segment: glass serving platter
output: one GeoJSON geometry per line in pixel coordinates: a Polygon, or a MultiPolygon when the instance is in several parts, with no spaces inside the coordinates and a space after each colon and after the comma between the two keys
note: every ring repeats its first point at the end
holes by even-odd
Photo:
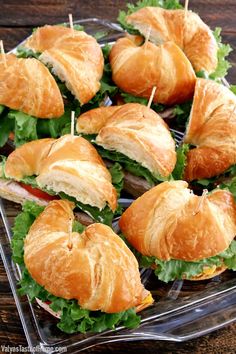
{"type": "MultiPolygon", "coordinates": [[[[0,218],[0,251],[9,282],[27,340],[32,353],[40,352],[53,354],[64,351],[75,353],[89,348],[96,345],[120,341],[155,340],[166,340],[176,342],[181,342],[201,336],[227,325],[236,320],[236,278],[233,272],[228,271],[210,280],[193,282],[189,281],[176,281],[168,284],[158,281],[151,270],[141,270],[142,281],[146,288],[150,290],[155,300],[154,304],[141,312],[141,324],[137,329],[129,330],[120,327],[115,330],[111,330],[100,333],[76,334],[69,335],[62,332],[56,327],[57,320],[35,303],[31,303],[26,296],[20,297],[17,292],[17,283],[20,278],[20,268],[11,261],[11,251],[10,244],[12,235],[11,228],[15,217],[21,210],[21,206],[11,202],[0,199],[0,212],[2,220],[0,218]]],[[[112,43],[124,33],[117,24],[93,18],[74,22],[84,26],[87,33],[94,34],[98,32],[105,34],[99,40],[99,44],[112,43]]],[[[130,200],[122,199],[121,201],[124,207],[129,206],[130,200]]],[[[117,220],[113,222],[113,228],[118,232],[117,220]]],[[[175,137],[180,141],[183,134],[181,133],[175,137]]]]}

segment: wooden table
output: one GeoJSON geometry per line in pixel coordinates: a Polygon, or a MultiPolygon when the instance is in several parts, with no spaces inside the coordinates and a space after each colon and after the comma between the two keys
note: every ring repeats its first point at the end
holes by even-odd
{"type": "MultiPolygon", "coordinates": [[[[88,0],[75,0],[71,1],[67,0],[10,0],[8,1],[0,0],[0,38],[4,41],[5,49],[9,50],[15,46],[29,34],[31,33],[31,29],[40,25],[60,23],[67,20],[67,13],[73,13],[74,19],[78,19],[91,17],[106,18],[112,20],[116,19],[118,12],[118,8],[124,8],[126,1],[122,0],[98,0],[94,1],[88,0]]],[[[235,353],[236,349],[236,324],[232,324],[226,328],[219,330],[212,334],[189,342],[176,344],[165,342],[152,342],[144,341],[125,344],[121,343],[99,346],[89,350],[90,353],[109,353],[113,351],[119,353],[190,353],[235,353]]],[[[236,83],[236,4],[235,0],[192,0],[190,3],[190,8],[199,13],[202,18],[213,28],[219,26],[223,29],[223,39],[231,45],[235,51],[230,56],[232,67],[228,76],[228,80],[232,83],[236,83]]],[[[17,345],[27,346],[27,344],[21,324],[10,289],[4,268],[1,261],[0,269],[0,345],[18,346],[17,345]]]]}

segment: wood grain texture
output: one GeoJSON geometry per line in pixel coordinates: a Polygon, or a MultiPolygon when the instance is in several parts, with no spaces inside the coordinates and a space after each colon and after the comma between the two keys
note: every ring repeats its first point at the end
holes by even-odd
{"type": "MultiPolygon", "coordinates": [[[[26,37],[30,33],[32,28],[46,23],[51,24],[67,21],[67,14],[72,12],[74,19],[93,17],[105,18],[115,20],[118,13],[118,8],[124,8],[126,1],[122,0],[99,0],[95,1],[89,0],[85,1],[81,0],[7,0],[0,0],[0,39],[3,39],[6,50],[10,50],[26,37]]],[[[119,343],[99,346],[89,349],[89,353],[155,353],[197,353],[218,354],[223,353],[228,354],[235,353],[236,341],[236,323],[217,331],[210,335],[184,343],[176,343],[145,341],[129,343],[119,343]]],[[[229,56],[233,66],[227,79],[232,83],[236,82],[236,4],[235,0],[192,0],[189,7],[197,12],[213,28],[219,26],[223,28],[223,37],[224,41],[230,43],[235,52],[229,56]]],[[[17,345],[27,346],[27,344],[21,324],[10,289],[5,271],[2,262],[0,262],[0,345],[19,346],[17,345]]]]}

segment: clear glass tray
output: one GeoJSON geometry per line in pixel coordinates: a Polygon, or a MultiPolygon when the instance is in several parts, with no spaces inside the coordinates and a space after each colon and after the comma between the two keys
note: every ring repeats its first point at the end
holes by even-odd
{"type": "MultiPolygon", "coordinates": [[[[38,348],[44,353],[55,353],[64,348],[70,353],[74,353],[96,345],[110,342],[144,340],[164,340],[180,342],[192,339],[208,333],[226,325],[236,320],[236,278],[233,272],[228,271],[210,280],[194,282],[186,281],[176,281],[167,285],[158,281],[150,270],[141,271],[142,280],[146,288],[151,291],[155,301],[154,305],[141,312],[141,324],[139,328],[132,330],[128,330],[121,327],[115,330],[103,332],[99,334],[79,334],[67,335],[61,332],[56,326],[57,320],[41,308],[35,303],[30,303],[27,297],[19,297],[17,293],[17,282],[20,277],[20,270],[11,260],[11,251],[10,246],[11,236],[11,227],[15,216],[21,211],[21,207],[11,202],[0,200],[0,213],[2,217],[0,221],[0,251],[25,334],[32,353],[39,352],[38,348]]],[[[88,33],[105,32],[105,36],[98,41],[102,44],[113,42],[123,34],[118,25],[105,21],[94,19],[87,19],[75,22],[82,24],[88,33]]],[[[122,200],[123,205],[127,206],[130,201],[122,200]]],[[[117,223],[113,226],[117,231],[117,223]]]]}

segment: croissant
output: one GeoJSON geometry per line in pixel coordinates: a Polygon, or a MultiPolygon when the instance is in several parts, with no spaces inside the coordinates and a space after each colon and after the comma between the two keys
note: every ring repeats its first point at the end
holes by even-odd
{"type": "Polygon", "coordinates": [[[46,67],[39,61],[33,58],[23,59],[18,59],[14,54],[5,55],[6,63],[0,61],[0,104],[4,105],[12,109],[18,110],[38,118],[56,118],[61,116],[64,112],[64,107],[63,100],[55,80],[46,67]]]}
{"type": "MultiPolygon", "coordinates": [[[[225,190],[215,190],[210,194],[204,197],[200,197],[192,194],[188,187],[187,181],[173,181],[171,182],[164,182],[156,186],[136,200],[132,204],[123,214],[120,219],[119,225],[128,242],[142,254],[148,256],[154,256],[160,260],[166,261],[173,259],[187,261],[191,262],[215,256],[227,249],[234,238],[236,233],[236,205],[232,194],[225,190]]],[[[221,272],[226,267],[221,267],[221,272]]]]}
{"type": "Polygon", "coordinates": [[[63,39],[76,35],[78,31],[70,29],[70,28],[64,26],[58,25],[45,25],[45,26],[37,28],[29,38],[24,42],[24,46],[31,49],[36,52],[40,52],[41,53],[55,46],[63,39]]]}
{"type": "Polygon", "coordinates": [[[39,58],[43,63],[52,67],[55,74],[65,83],[67,87],[79,101],[83,105],[93,98],[94,96],[100,88],[100,80],[103,73],[104,61],[102,51],[96,40],[82,31],[70,30],[72,29],[59,26],[45,26],[36,30],[26,43],[26,47],[31,48],[36,51],[42,52],[39,58]]]}
{"type": "Polygon", "coordinates": [[[175,143],[166,124],[157,113],[143,105],[135,103],[130,103],[121,106],[113,107],[101,107],[84,113],[78,118],[76,128],[78,133],[87,134],[98,134],[95,141],[98,144],[109,150],[115,150],[138,162],[143,166],[150,170],[154,175],[169,176],[175,167],[176,160],[175,143]]]}
{"type": "Polygon", "coordinates": [[[204,178],[210,178],[220,174],[236,163],[236,97],[229,89],[222,85],[210,80],[201,79],[197,79],[194,96],[193,104],[184,141],[197,147],[188,152],[187,157],[187,164],[185,169],[184,178],[188,181],[204,178]]]}
{"type": "Polygon", "coordinates": [[[156,7],[145,7],[126,17],[128,23],[132,25],[137,29],[145,36],[150,32],[150,40],[157,44],[161,44],[172,41],[182,49],[192,64],[196,72],[204,70],[210,73],[214,72],[218,63],[217,55],[218,47],[215,39],[211,30],[201,19],[197,14],[190,11],[180,10],[169,10],[156,7]]]}
{"type": "Polygon", "coordinates": [[[81,202],[93,206],[97,207],[101,210],[105,207],[107,202],[113,211],[117,208],[117,194],[115,188],[113,187],[110,174],[96,150],[88,141],[82,138],[69,135],[65,135],[58,139],[42,139],[24,144],[11,153],[7,159],[5,166],[5,176],[20,182],[24,177],[36,175],[36,181],[39,188],[51,190],[55,193],[63,192],[81,202]]]}
{"type": "Polygon", "coordinates": [[[98,223],[91,225],[81,234],[71,232],[71,242],[69,246],[69,223],[74,220],[73,210],[73,204],[67,201],[52,201],[34,222],[29,231],[24,244],[24,260],[26,267],[34,280],[52,294],[65,299],[77,299],[81,307],[92,311],[99,310],[109,313],[124,311],[140,304],[149,293],[141,283],[137,261],[135,257],[123,241],[107,226],[98,223]]]}
{"type": "Polygon", "coordinates": [[[120,38],[114,45],[111,50],[109,58],[112,70],[112,78],[116,85],[126,92],[139,97],[149,98],[151,94],[153,87],[156,86],[156,91],[153,100],[155,102],[170,105],[183,102],[191,98],[193,94],[195,82],[195,74],[190,62],[181,50],[172,42],[167,42],[159,47],[149,42],[139,46],[129,38],[120,38]]]}

